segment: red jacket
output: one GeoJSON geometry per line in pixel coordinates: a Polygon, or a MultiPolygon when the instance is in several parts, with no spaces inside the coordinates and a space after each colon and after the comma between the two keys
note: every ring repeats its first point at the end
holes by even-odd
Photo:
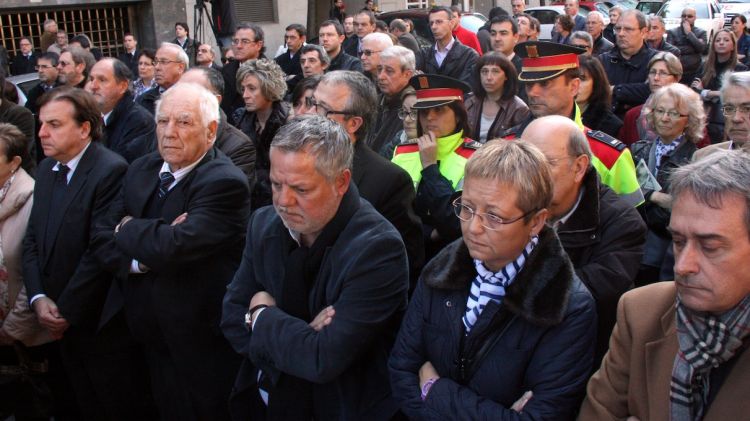
{"type": "Polygon", "coordinates": [[[459,25],[455,31],[453,31],[453,35],[463,44],[477,51],[480,56],[483,54],[479,41],[476,35],[472,32],[464,28],[459,25]]]}

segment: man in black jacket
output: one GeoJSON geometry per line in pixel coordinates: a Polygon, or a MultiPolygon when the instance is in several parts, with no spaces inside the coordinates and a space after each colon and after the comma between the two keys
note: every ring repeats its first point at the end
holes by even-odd
{"type": "Polygon", "coordinates": [[[608,341],[616,319],[616,310],[619,297],[633,286],[643,252],[646,231],[646,227],[637,210],[601,182],[597,173],[591,164],[591,151],[589,143],[583,133],[573,121],[563,116],[548,116],[534,120],[523,132],[522,139],[536,145],[549,160],[554,187],[549,222],[556,230],[561,242],[572,262],[577,274],[588,288],[596,300],[598,319],[598,338],[595,359],[600,361],[607,349],[608,341]]]}
{"type": "Polygon", "coordinates": [[[306,40],[306,28],[299,24],[292,24],[286,27],[285,42],[288,50],[274,59],[286,75],[287,89],[289,93],[293,90],[300,78],[299,77],[302,73],[302,68],[300,64],[301,52],[300,51],[306,40]]]}
{"type": "Polygon", "coordinates": [[[369,148],[366,144],[376,111],[376,92],[371,82],[361,73],[346,71],[338,71],[324,74],[313,95],[314,107],[310,110],[342,124],[349,135],[354,146],[354,157],[352,167],[352,181],[356,184],[361,196],[370,202],[378,212],[391,222],[401,235],[406,247],[412,280],[416,281],[417,276],[424,262],[424,246],[422,238],[421,222],[414,210],[415,190],[408,173],[369,148]],[[345,110],[349,114],[342,114],[345,110]]]}
{"type": "MultiPolygon", "coordinates": [[[[233,163],[246,175],[251,192],[255,184],[256,177],[255,173],[256,151],[254,144],[251,139],[240,130],[228,122],[226,114],[221,109],[215,144],[218,149],[228,156],[233,163]]],[[[189,82],[199,84],[210,91],[221,101],[224,84],[222,74],[213,69],[202,67],[195,67],[187,72],[181,77],[180,82],[189,82]]]]}
{"type": "Polygon", "coordinates": [[[697,15],[696,9],[692,7],[685,7],[682,12],[681,17],[681,25],[668,31],[667,34],[667,41],[679,49],[681,53],[679,57],[683,67],[683,76],[680,82],[684,84],[688,85],[692,82],[694,78],[702,76],[696,73],[701,66],[702,58],[703,53],[708,50],[706,31],[700,28],[695,26],[697,15]]]}
{"type": "Polygon", "coordinates": [[[128,32],[124,34],[123,41],[123,45],[126,51],[118,56],[118,59],[126,64],[130,70],[134,81],[138,76],[138,60],[140,52],[137,48],[138,43],[134,35],[128,32]]]}
{"type": "Polygon", "coordinates": [[[19,42],[20,49],[20,53],[16,54],[14,59],[10,66],[10,71],[12,75],[20,75],[35,72],[35,67],[37,63],[37,56],[33,50],[33,45],[30,38],[26,37],[22,37],[19,42]]]}
{"type": "Polygon", "coordinates": [[[595,11],[591,11],[586,18],[586,30],[592,37],[594,42],[593,47],[592,55],[596,56],[609,51],[614,48],[614,44],[603,36],[604,24],[602,13],[595,11]]]}
{"type": "Polygon", "coordinates": [[[379,152],[385,143],[390,142],[394,139],[397,133],[403,129],[403,123],[400,117],[404,100],[409,95],[415,95],[414,89],[408,84],[415,71],[415,59],[412,51],[405,47],[399,46],[392,46],[380,52],[380,62],[377,71],[377,84],[380,91],[378,102],[378,110],[372,134],[367,142],[373,151],[379,152]]]}
{"type": "Polygon", "coordinates": [[[431,30],[436,41],[433,46],[422,48],[421,53],[416,57],[417,63],[417,69],[427,74],[438,74],[451,77],[472,85],[471,80],[474,66],[479,54],[471,48],[464,45],[453,37],[452,30],[454,25],[452,12],[450,8],[443,6],[431,8],[428,16],[431,30]]]}
{"type": "Polygon", "coordinates": [[[241,265],[227,289],[223,304],[222,329],[236,351],[245,358],[236,380],[230,404],[235,419],[342,420],[389,420],[397,413],[397,405],[391,394],[386,363],[406,307],[408,274],[403,242],[392,225],[358,194],[351,169],[354,152],[348,135],[341,126],[321,116],[299,116],[280,129],[271,146],[271,178],[274,184],[273,205],[256,211],[251,219],[241,265]]]}
{"type": "Polygon", "coordinates": [[[322,23],[319,30],[319,37],[321,45],[324,47],[330,58],[330,64],[327,71],[344,70],[349,70],[363,72],[362,64],[359,58],[350,55],[345,52],[342,47],[342,43],[345,39],[343,26],[339,22],[332,20],[327,20],[322,23]]]}
{"type": "Polygon", "coordinates": [[[111,58],[103,58],[92,68],[86,90],[92,94],[99,104],[104,123],[104,136],[103,143],[111,150],[119,154],[130,163],[155,149],[155,124],[153,116],[141,106],[134,103],[128,88],[131,77],[130,70],[124,62],[111,58]]]}
{"type": "Polygon", "coordinates": [[[627,10],[620,16],[616,27],[617,31],[617,48],[598,56],[605,70],[612,88],[612,98],[616,114],[621,118],[628,109],[644,103],[651,93],[646,83],[648,74],[648,63],[655,53],[646,45],[645,40],[648,29],[645,15],[637,10],[627,10]]]}
{"type": "Polygon", "coordinates": [[[187,55],[183,49],[176,44],[164,42],[156,52],[155,61],[155,79],[157,86],[146,91],[135,101],[153,115],[155,112],[156,102],[160,99],[162,94],[177,82],[183,73],[189,69],[189,60],[187,55]]]}

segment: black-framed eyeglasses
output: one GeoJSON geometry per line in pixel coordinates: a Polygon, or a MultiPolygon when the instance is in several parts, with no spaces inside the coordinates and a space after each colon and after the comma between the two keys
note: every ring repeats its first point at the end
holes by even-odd
{"type": "Polygon", "coordinates": [[[516,218],[507,220],[490,213],[482,213],[476,212],[476,210],[466,205],[462,204],[460,197],[455,199],[452,203],[455,215],[461,220],[467,222],[472,220],[476,215],[480,216],[480,224],[485,228],[489,230],[496,231],[502,228],[503,225],[508,225],[518,221],[537,211],[536,209],[530,211],[516,218]]]}
{"type": "Polygon", "coordinates": [[[240,45],[238,44],[248,45],[253,43],[257,43],[257,41],[256,40],[244,39],[238,39],[236,38],[231,41],[233,45],[240,45]]]}
{"type": "MultiPolygon", "coordinates": [[[[331,115],[340,114],[338,115],[354,116],[355,113],[348,111],[343,111],[332,110],[316,101],[314,98],[310,98],[309,105],[308,107],[314,108],[316,113],[319,115],[327,117],[327,118],[331,115]]],[[[306,106],[308,103],[306,99],[306,106]]]]}
{"type": "Polygon", "coordinates": [[[404,120],[408,117],[412,119],[412,120],[416,120],[418,116],[418,110],[415,109],[407,110],[403,108],[398,111],[398,118],[402,120],[404,120]]]}

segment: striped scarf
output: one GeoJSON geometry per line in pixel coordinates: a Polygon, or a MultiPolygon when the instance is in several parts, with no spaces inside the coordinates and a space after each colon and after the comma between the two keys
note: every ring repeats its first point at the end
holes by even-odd
{"type": "Polygon", "coordinates": [[[498,272],[492,272],[485,267],[482,261],[474,259],[475,267],[478,274],[472,283],[467,302],[466,311],[462,319],[465,327],[465,334],[468,335],[486,306],[491,300],[499,304],[505,295],[505,290],[513,281],[515,277],[521,270],[526,260],[539,241],[538,236],[533,236],[521,254],[517,259],[507,265],[498,272]]]}
{"type": "Polygon", "coordinates": [[[670,389],[670,407],[672,420],[700,420],[704,417],[710,388],[709,382],[711,369],[715,368],[731,359],[742,345],[744,338],[750,334],[750,295],[746,296],[739,304],[729,311],[719,316],[705,313],[695,313],[683,305],[678,294],[676,311],[677,319],[677,333],[679,349],[674,361],[670,389]]]}

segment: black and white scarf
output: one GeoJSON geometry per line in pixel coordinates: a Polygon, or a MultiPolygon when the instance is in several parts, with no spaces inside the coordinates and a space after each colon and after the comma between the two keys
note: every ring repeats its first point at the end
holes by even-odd
{"type": "Polygon", "coordinates": [[[734,308],[719,316],[707,313],[697,313],[683,306],[678,294],[676,311],[677,319],[677,333],[679,349],[674,361],[670,389],[670,411],[672,420],[701,420],[705,414],[710,388],[709,380],[711,370],[730,360],[741,347],[745,338],[750,334],[750,295],[747,296],[734,308]]]}

